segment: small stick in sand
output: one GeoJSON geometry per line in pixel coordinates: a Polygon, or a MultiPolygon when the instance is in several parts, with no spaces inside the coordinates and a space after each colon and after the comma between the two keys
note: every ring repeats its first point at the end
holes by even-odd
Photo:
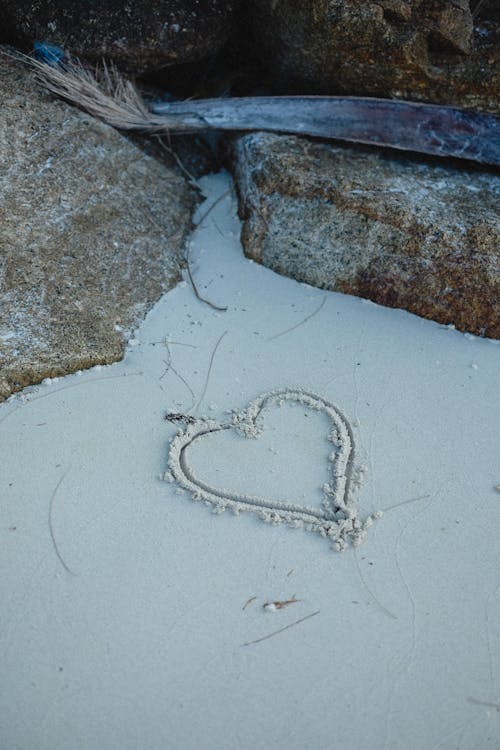
{"type": "Polygon", "coordinates": [[[241,647],[252,645],[263,641],[273,637],[278,634],[299,624],[319,614],[320,610],[314,612],[291,623],[267,635],[257,639],[243,643],[241,647]]]}
{"type": "Polygon", "coordinates": [[[219,346],[221,342],[224,337],[228,332],[224,331],[218,339],[212,352],[207,373],[205,381],[203,390],[197,402],[193,408],[197,409],[203,400],[207,391],[208,385],[209,380],[212,369],[215,356],[219,346]]]}
{"type": "Polygon", "coordinates": [[[361,581],[363,586],[369,595],[381,611],[387,616],[392,619],[396,620],[399,618],[386,607],[382,603],[375,594],[368,584],[363,574],[360,564],[356,549],[355,548],[354,554],[357,570],[361,581]]]}
{"type": "Polygon", "coordinates": [[[402,506],[416,502],[421,500],[430,498],[432,496],[429,494],[423,495],[418,497],[409,499],[392,505],[385,508],[380,512],[384,513],[402,506]]]}
{"type": "MultiPolygon", "coordinates": [[[[228,307],[226,306],[219,306],[204,298],[200,293],[194,280],[190,265],[189,248],[186,253],[186,266],[189,279],[196,297],[202,302],[210,306],[212,309],[223,312],[227,311],[228,307]]],[[[219,202],[229,194],[230,190],[228,189],[221,194],[204,213],[200,219],[195,224],[196,228],[200,227],[202,223],[219,202]]]]}
{"type": "Polygon", "coordinates": [[[218,197],[202,215],[200,219],[195,224],[196,228],[199,228],[202,224],[202,223],[212,211],[226,196],[230,194],[231,190],[227,189],[218,197]]]}
{"type": "Polygon", "coordinates": [[[54,501],[58,490],[69,472],[71,467],[69,467],[59,480],[52,494],[49,506],[48,520],[49,530],[54,549],[61,564],[67,572],[73,576],[78,575],[67,565],[60,552],[56,540],[54,531],[52,518],[54,501]]]}
{"type": "Polygon", "coordinates": [[[242,610],[244,610],[252,603],[257,599],[257,596],[252,596],[246,601],[242,608],[242,610]]]}
{"type": "Polygon", "coordinates": [[[271,341],[276,339],[296,329],[304,324],[320,312],[324,305],[326,301],[327,297],[325,295],[317,308],[311,313],[304,318],[296,324],[266,339],[266,341],[271,341]]]}
{"type": "MultiPolygon", "coordinates": [[[[167,351],[168,360],[164,360],[166,366],[164,372],[159,378],[161,381],[170,370],[179,380],[180,380],[190,393],[193,405],[195,403],[196,397],[191,387],[188,382],[172,364],[172,356],[170,348],[170,344],[180,342],[171,342],[166,337],[162,343],[163,343],[167,351]]],[[[187,344],[178,344],[180,345],[187,346],[191,348],[197,348],[187,344]]],[[[162,386],[159,387],[163,390],[162,386]]],[[[168,415],[165,418],[167,419],[168,415]]]]}
{"type": "Polygon", "coordinates": [[[189,279],[194,292],[197,299],[206,304],[210,306],[213,310],[224,312],[228,310],[227,306],[219,306],[200,295],[191,271],[189,258],[190,257],[186,256],[186,266],[189,279]]]}
{"type": "Polygon", "coordinates": [[[493,708],[498,712],[500,712],[500,703],[498,703],[487,701],[480,700],[472,697],[468,697],[467,700],[470,703],[474,705],[482,706],[486,707],[493,708]]]}

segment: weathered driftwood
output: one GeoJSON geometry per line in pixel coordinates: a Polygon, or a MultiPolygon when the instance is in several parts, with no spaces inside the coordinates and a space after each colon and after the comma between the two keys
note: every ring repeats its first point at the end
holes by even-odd
{"type": "Polygon", "coordinates": [[[36,68],[39,78],[45,87],[119,129],[152,132],[191,132],[213,130],[249,131],[260,130],[311,136],[355,143],[387,147],[437,156],[471,160],[500,167],[500,118],[464,109],[396,100],[360,97],[314,96],[284,96],[227,98],[160,103],[147,106],[131,82],[123,79],[115,69],[105,67],[95,74],[72,60],[55,65],[23,57],[36,68]]]}

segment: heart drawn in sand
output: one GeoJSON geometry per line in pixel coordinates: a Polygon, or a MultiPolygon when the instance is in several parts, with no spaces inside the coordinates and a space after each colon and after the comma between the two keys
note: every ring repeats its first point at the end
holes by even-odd
{"type": "Polygon", "coordinates": [[[360,470],[354,467],[354,455],[355,449],[353,431],[346,418],[337,407],[320,397],[299,389],[285,389],[267,393],[252,401],[244,411],[233,413],[231,421],[225,422],[201,418],[187,418],[187,426],[178,432],[171,441],[168,459],[169,470],[165,475],[166,481],[175,482],[190,493],[194,499],[213,506],[215,512],[230,510],[237,514],[242,511],[252,511],[265,521],[273,523],[286,523],[318,532],[332,541],[336,549],[343,550],[348,539],[355,545],[360,543],[367,528],[379,514],[370,515],[363,523],[358,517],[354,493],[360,482],[360,470]],[[329,478],[322,486],[323,499],[318,509],[234,492],[210,486],[197,476],[188,461],[187,448],[208,435],[225,430],[233,430],[248,438],[258,438],[263,430],[262,411],[273,404],[281,405],[286,402],[296,402],[308,408],[326,414],[331,424],[328,437],[333,447],[328,459],[329,478]]]}

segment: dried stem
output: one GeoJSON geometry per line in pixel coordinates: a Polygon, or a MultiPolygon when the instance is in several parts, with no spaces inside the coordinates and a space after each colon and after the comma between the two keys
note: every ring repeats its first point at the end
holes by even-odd
{"type": "Polygon", "coordinates": [[[291,623],[267,635],[257,639],[243,643],[242,646],[247,646],[255,644],[264,641],[301,623],[319,614],[321,612],[318,610],[291,623]]]}

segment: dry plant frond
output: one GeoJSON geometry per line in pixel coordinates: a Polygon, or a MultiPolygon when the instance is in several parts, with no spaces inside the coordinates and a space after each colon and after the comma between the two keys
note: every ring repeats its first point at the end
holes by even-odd
{"type": "Polygon", "coordinates": [[[131,81],[123,77],[115,66],[104,61],[93,70],[86,67],[77,59],[68,56],[57,65],[46,63],[19,52],[8,53],[10,57],[26,64],[35,71],[37,81],[49,92],[75,105],[95,117],[120,130],[144,131],[150,133],[164,133],[174,130],[178,132],[188,132],[193,129],[201,129],[186,126],[184,117],[162,115],[156,116],[149,110],[139,92],[131,81]]]}
{"type": "Polygon", "coordinates": [[[116,69],[105,64],[93,73],[78,62],[65,63],[61,66],[52,66],[35,61],[34,65],[38,79],[47,90],[65,99],[75,103],[80,107],[98,118],[120,129],[135,130],[149,124],[149,114],[139,94],[131,82],[122,78],[116,69]]]}
{"type": "Polygon", "coordinates": [[[152,104],[149,109],[133,84],[122,76],[115,67],[104,63],[92,71],[67,55],[56,65],[34,59],[28,56],[14,53],[9,56],[26,61],[36,72],[38,79],[45,88],[118,129],[140,131],[152,134],[171,133],[188,133],[211,130],[260,131],[297,134],[421,153],[444,158],[452,157],[500,166],[500,118],[475,111],[441,105],[370,97],[312,96],[282,96],[222,98],[152,104]]]}

